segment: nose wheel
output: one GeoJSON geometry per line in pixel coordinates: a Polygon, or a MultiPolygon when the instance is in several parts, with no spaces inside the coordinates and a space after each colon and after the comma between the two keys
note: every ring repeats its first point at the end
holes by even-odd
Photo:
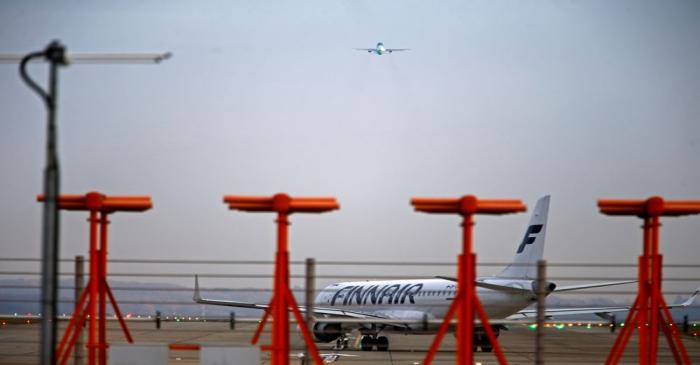
{"type": "Polygon", "coordinates": [[[349,340],[347,336],[340,336],[336,341],[336,343],[334,347],[333,346],[333,350],[343,350],[348,347],[348,344],[349,340]]]}

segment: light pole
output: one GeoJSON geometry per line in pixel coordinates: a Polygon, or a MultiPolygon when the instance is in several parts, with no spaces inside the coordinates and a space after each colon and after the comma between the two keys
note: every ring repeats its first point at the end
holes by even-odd
{"type": "Polygon", "coordinates": [[[20,74],[24,82],[41,97],[45,104],[47,111],[46,161],[43,175],[44,179],[43,188],[46,199],[43,207],[42,220],[42,259],[41,308],[42,314],[40,344],[41,348],[41,364],[53,364],[55,359],[57,292],[57,280],[59,249],[59,215],[57,201],[60,185],[59,163],[56,145],[56,122],[55,118],[57,94],[58,67],[67,65],[65,58],[65,47],[57,41],[52,41],[45,50],[31,53],[22,58],[20,65],[20,74]],[[26,68],[29,61],[42,56],[50,63],[48,93],[29,77],[26,68]]]}
{"type": "Polygon", "coordinates": [[[57,150],[57,137],[56,114],[57,104],[58,70],[60,66],[66,66],[70,63],[158,63],[170,57],[171,53],[147,54],[84,54],[68,55],[64,46],[59,41],[53,41],[43,50],[30,53],[24,56],[0,54],[0,63],[11,63],[20,62],[19,70],[22,80],[44,100],[47,111],[46,161],[44,171],[43,194],[45,198],[42,216],[42,276],[41,311],[42,315],[40,344],[41,348],[41,364],[55,364],[57,290],[58,282],[59,234],[59,215],[57,201],[60,190],[60,168],[57,150]],[[38,59],[42,59],[50,64],[48,86],[48,90],[44,89],[30,77],[27,71],[27,64],[38,59]]]}

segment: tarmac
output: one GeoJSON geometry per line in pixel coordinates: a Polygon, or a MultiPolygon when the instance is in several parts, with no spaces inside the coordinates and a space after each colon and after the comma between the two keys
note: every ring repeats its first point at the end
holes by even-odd
{"type": "MultiPolygon", "coordinates": [[[[159,330],[153,321],[129,321],[128,326],[136,344],[190,344],[207,345],[250,346],[250,340],[256,327],[256,323],[238,323],[232,331],[228,322],[164,322],[159,330]]],[[[600,364],[604,362],[617,335],[610,332],[609,328],[594,326],[590,328],[573,326],[557,329],[553,327],[545,329],[545,348],[544,357],[547,364],[600,364]]],[[[339,353],[356,356],[341,357],[334,363],[343,364],[421,364],[433,339],[433,335],[388,334],[390,342],[390,352],[360,351],[354,348],[352,338],[349,347],[339,353]]],[[[36,364],[39,358],[39,323],[6,323],[0,326],[0,364],[36,364]]],[[[535,356],[534,349],[535,331],[525,326],[516,325],[501,333],[499,340],[509,364],[533,364],[535,356]]],[[[447,335],[444,339],[433,364],[451,364],[455,362],[455,340],[453,335],[447,335]]],[[[700,329],[691,328],[690,333],[682,336],[692,362],[700,362],[700,329]]],[[[199,350],[170,350],[169,355],[169,364],[199,364],[199,350]]],[[[294,325],[290,336],[290,364],[302,363],[297,355],[304,351],[303,340],[294,325]]],[[[127,344],[126,340],[117,323],[108,322],[108,343],[113,344],[127,344]]],[[[637,337],[633,334],[621,363],[637,364],[637,337]]],[[[658,364],[673,364],[674,360],[664,339],[660,336],[658,364]]],[[[497,364],[494,354],[477,352],[475,356],[475,363],[486,364],[497,364]]],[[[320,353],[332,353],[333,344],[319,343],[320,353]]],[[[269,364],[269,353],[262,352],[261,364],[269,364]]],[[[259,344],[269,344],[269,338],[266,331],[259,344]]],[[[65,322],[61,322],[61,327],[65,327],[65,322]]]]}

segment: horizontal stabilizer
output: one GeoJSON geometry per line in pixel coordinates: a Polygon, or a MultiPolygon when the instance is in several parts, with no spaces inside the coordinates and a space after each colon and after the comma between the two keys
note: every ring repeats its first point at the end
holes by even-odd
{"type": "MultiPolygon", "coordinates": [[[[489,289],[499,291],[520,294],[530,294],[533,292],[530,290],[521,288],[502,285],[480,281],[475,281],[475,286],[489,289]]],[[[436,278],[457,282],[458,281],[455,277],[440,276],[436,276],[436,278]]]]}
{"type": "MultiPolygon", "coordinates": [[[[630,306],[614,306],[609,307],[599,307],[575,308],[545,308],[545,317],[568,315],[595,314],[603,318],[609,317],[609,313],[621,312],[631,310],[630,306]]],[[[698,294],[700,294],[700,287],[698,287],[687,300],[679,304],[668,305],[664,308],[670,309],[690,306],[695,300],[698,294]]],[[[536,317],[537,309],[526,309],[508,317],[508,319],[532,318],[536,317]]]]}
{"type": "Polygon", "coordinates": [[[577,290],[584,289],[601,287],[619,285],[638,282],[637,280],[628,280],[624,281],[606,282],[586,284],[567,286],[558,287],[554,289],[554,292],[561,292],[577,290]]]}

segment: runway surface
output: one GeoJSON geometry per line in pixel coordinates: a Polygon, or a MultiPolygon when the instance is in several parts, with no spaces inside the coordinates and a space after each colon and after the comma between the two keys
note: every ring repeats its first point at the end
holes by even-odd
{"type": "MultiPolygon", "coordinates": [[[[165,322],[159,331],[153,322],[128,322],[131,332],[137,344],[191,344],[247,346],[255,328],[255,323],[237,323],[235,330],[230,330],[228,322],[165,322]]],[[[585,327],[568,327],[564,329],[547,328],[545,332],[546,338],[545,359],[548,364],[602,364],[617,334],[611,334],[608,328],[592,326],[589,330],[585,327]]],[[[361,351],[352,348],[352,339],[350,347],[340,352],[357,356],[340,358],[336,363],[373,364],[420,364],[432,340],[433,335],[415,335],[389,334],[391,352],[361,351]]],[[[38,360],[39,324],[10,324],[0,325],[0,364],[35,364],[38,360]]],[[[510,364],[532,364],[534,360],[534,331],[524,326],[512,326],[510,330],[502,332],[499,339],[510,364]]],[[[454,336],[447,335],[435,360],[435,364],[454,364],[455,346],[454,336]]],[[[199,351],[170,351],[170,364],[198,364],[199,351]]],[[[700,336],[684,335],[683,340],[693,362],[700,362],[700,336]]],[[[112,344],[126,344],[125,339],[116,322],[109,322],[108,341],[112,344]]],[[[303,351],[303,342],[296,330],[291,335],[290,339],[292,350],[290,364],[300,363],[294,355],[303,351]]],[[[664,339],[660,338],[659,364],[670,364],[674,362],[664,339]]],[[[636,363],[636,336],[632,336],[622,363],[636,363]]],[[[496,364],[494,354],[476,353],[475,362],[483,364],[496,364]]],[[[318,344],[321,352],[326,353],[332,352],[332,344],[318,344]]],[[[268,354],[263,352],[261,364],[268,364],[268,354]]],[[[266,333],[262,338],[261,344],[270,343],[266,333]]]]}

